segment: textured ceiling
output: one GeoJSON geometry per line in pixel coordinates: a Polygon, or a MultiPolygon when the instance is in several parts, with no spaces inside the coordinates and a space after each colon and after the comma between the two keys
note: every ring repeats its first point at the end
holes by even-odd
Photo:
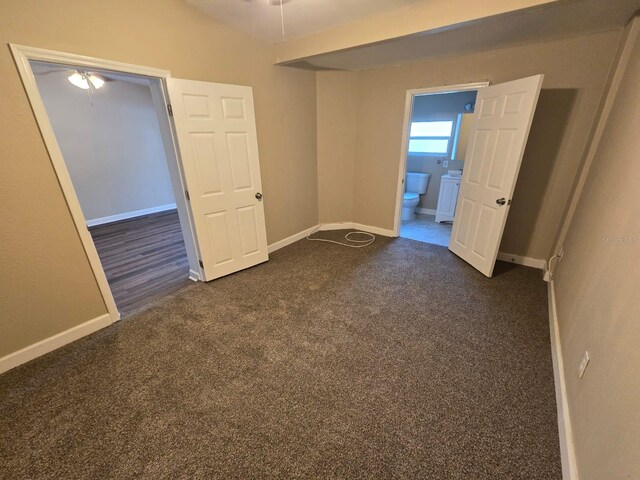
{"type": "Polygon", "coordinates": [[[333,52],[305,59],[307,64],[315,67],[335,69],[358,70],[414,61],[420,59],[461,54],[501,48],[512,45],[536,42],[620,28],[640,9],[640,0],[582,0],[529,11],[497,16],[447,30],[403,37],[383,42],[342,51],[333,52]]]}
{"type": "MultiPolygon", "coordinates": [[[[285,35],[284,40],[299,37],[327,29],[372,15],[400,8],[423,0],[284,0],[283,6],[285,35]]],[[[278,0],[185,0],[214,18],[245,31],[254,37],[271,42],[283,41],[281,11],[278,0]]]]}
{"type": "MultiPolygon", "coordinates": [[[[453,55],[506,47],[511,45],[535,42],[613,29],[622,27],[636,11],[640,10],[640,0],[567,0],[543,7],[500,15],[432,31],[396,38],[343,50],[332,51],[313,57],[301,58],[291,65],[306,68],[322,68],[356,70],[409,62],[424,58],[453,55]]],[[[285,41],[311,35],[343,25],[354,25],[353,37],[360,35],[357,25],[367,21],[367,17],[418,4],[426,0],[283,0],[285,41]]],[[[184,0],[211,16],[247,32],[256,38],[275,43],[283,41],[279,0],[184,0]]]]}

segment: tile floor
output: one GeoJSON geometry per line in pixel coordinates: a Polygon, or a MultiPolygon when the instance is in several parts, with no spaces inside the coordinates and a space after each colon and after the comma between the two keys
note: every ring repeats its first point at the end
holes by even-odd
{"type": "Polygon", "coordinates": [[[403,221],[401,226],[400,235],[401,237],[443,246],[448,246],[452,228],[452,222],[435,223],[435,215],[417,214],[415,220],[403,221]]]}

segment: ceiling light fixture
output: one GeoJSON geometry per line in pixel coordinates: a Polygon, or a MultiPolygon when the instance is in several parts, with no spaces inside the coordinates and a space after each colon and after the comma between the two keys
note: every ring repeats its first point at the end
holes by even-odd
{"type": "Polygon", "coordinates": [[[75,86],[85,90],[89,90],[91,86],[96,89],[100,88],[104,85],[105,81],[101,78],[95,75],[80,71],[76,70],[75,72],[68,77],[69,82],[75,86]]]}
{"type": "Polygon", "coordinates": [[[91,74],[89,76],[89,80],[93,86],[97,89],[102,88],[100,87],[104,86],[105,81],[101,78],[95,75],[91,74]]]}

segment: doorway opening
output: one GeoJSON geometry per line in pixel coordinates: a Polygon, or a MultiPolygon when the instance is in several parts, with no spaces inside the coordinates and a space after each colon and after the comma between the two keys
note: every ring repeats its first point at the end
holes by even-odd
{"type": "Polygon", "coordinates": [[[29,64],[84,220],[103,270],[119,316],[128,316],[161,297],[199,279],[199,273],[194,263],[194,241],[184,200],[182,182],[176,157],[159,78],[78,65],[29,59],[29,64]]]}
{"type": "Polygon", "coordinates": [[[430,89],[410,90],[407,95],[401,164],[401,187],[397,205],[396,234],[401,237],[448,247],[454,220],[461,177],[463,172],[469,134],[474,115],[477,91],[489,83],[467,85],[430,89]]]}
{"type": "MultiPolygon", "coordinates": [[[[150,90],[189,267],[190,280],[210,281],[268,261],[266,226],[261,181],[253,92],[251,87],[172,78],[169,71],[155,68],[25,46],[10,44],[10,48],[75,227],[107,309],[111,323],[121,319],[110,285],[58,141],[32,67],[39,62],[64,70],[69,85],[84,91],[91,106],[99,91],[105,91],[109,81],[127,79],[147,83],[150,90]]],[[[82,142],[92,142],[93,138],[85,134],[82,142]]],[[[105,149],[116,148],[113,141],[105,149]]],[[[179,238],[174,222],[174,238],[179,238]]],[[[128,112],[117,120],[129,117],[128,112]]]]}
{"type": "MultiPolygon", "coordinates": [[[[401,236],[402,211],[405,207],[405,218],[413,216],[414,211],[411,202],[417,203],[415,195],[406,202],[405,181],[409,153],[418,150],[431,155],[439,154],[444,158],[456,158],[454,153],[461,143],[466,146],[464,162],[466,172],[453,170],[447,172],[453,183],[451,193],[446,195],[454,201],[443,204],[442,212],[436,203],[436,217],[444,218],[439,214],[446,212],[453,222],[448,249],[488,277],[492,276],[528,137],[544,78],[543,73],[490,86],[486,83],[432,89],[407,91],[401,161],[397,186],[396,213],[394,224],[395,236],[401,236]],[[461,126],[454,130],[452,122],[438,118],[412,124],[415,95],[436,94],[442,95],[476,90],[477,107],[470,105],[464,109],[476,111],[469,125],[468,141],[455,140],[461,135],[463,121],[456,122],[461,126]]],[[[412,187],[426,195],[425,175],[412,178],[412,187]]],[[[445,195],[446,189],[439,188],[438,196],[445,195]]]]}

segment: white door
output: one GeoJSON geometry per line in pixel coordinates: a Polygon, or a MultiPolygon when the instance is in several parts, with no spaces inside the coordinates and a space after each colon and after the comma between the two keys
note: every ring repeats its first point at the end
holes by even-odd
{"type": "Polygon", "coordinates": [[[221,84],[169,78],[167,84],[183,168],[205,280],[209,281],[268,260],[264,210],[262,202],[260,171],[253,99],[251,87],[221,84]]]}
{"type": "Polygon", "coordinates": [[[481,89],[476,98],[475,121],[470,131],[467,155],[457,205],[449,249],[488,277],[492,275],[525,147],[544,76],[538,75],[481,89]]]}

